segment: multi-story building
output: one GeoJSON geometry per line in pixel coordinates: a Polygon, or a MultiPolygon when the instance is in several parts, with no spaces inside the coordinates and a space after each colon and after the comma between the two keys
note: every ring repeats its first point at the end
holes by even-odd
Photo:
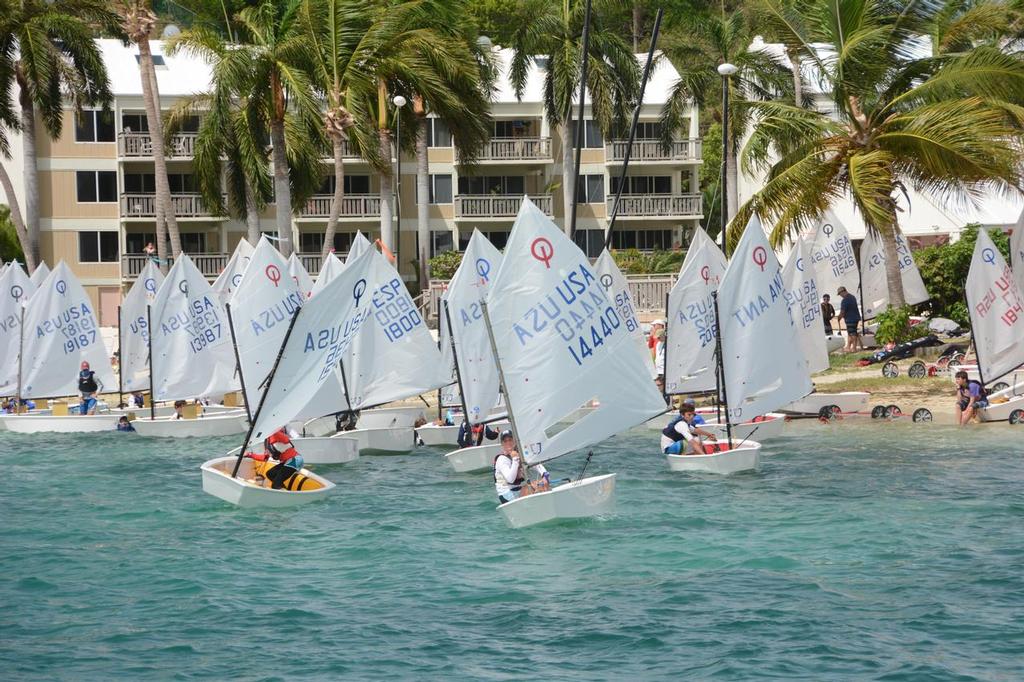
{"type": "MultiPolygon", "coordinates": [[[[65,259],[98,303],[103,324],[114,324],[120,295],[145,265],[144,246],[155,238],[154,164],[137,63],[137,50],[114,40],[100,40],[115,97],[110,111],[88,110],[77,116],[70,108],[65,111],[64,132],[59,140],[49,140],[40,125],[37,143],[43,259],[50,263],[65,259]]],[[[493,105],[494,130],[490,143],[472,169],[461,164],[444,120],[430,119],[429,153],[431,253],[462,248],[477,227],[501,249],[525,193],[561,225],[567,212],[562,199],[562,140],[544,118],[542,99],[544,63],[533,68],[522,100],[516,98],[508,81],[500,82],[493,105]]],[[[658,119],[678,74],[665,59],[654,70],[647,90],[612,242],[616,248],[669,249],[688,243],[688,231],[703,217],[698,174],[702,151],[696,108],[668,150],[661,143],[658,119]]],[[[244,222],[213,214],[198,196],[193,169],[193,154],[199,118],[189,121],[167,146],[169,180],[183,248],[207,276],[215,278],[246,231],[244,222]]],[[[594,122],[585,116],[577,240],[594,257],[600,251],[626,147],[625,139],[604,139],[594,122]]],[[[343,255],[358,230],[376,239],[380,230],[380,178],[355,154],[345,157],[345,196],[334,246],[343,255]]],[[[292,222],[294,245],[307,269],[316,275],[333,193],[332,159],[324,158],[324,191],[298,208],[292,222]]],[[[188,55],[166,55],[157,42],[153,45],[162,107],[167,111],[183,98],[207,90],[210,67],[188,55]]],[[[401,216],[398,245],[404,272],[416,249],[416,196],[415,159],[401,159],[401,216]]],[[[261,217],[261,230],[276,234],[273,204],[261,217]]],[[[18,160],[9,166],[17,174],[18,160]]]]}

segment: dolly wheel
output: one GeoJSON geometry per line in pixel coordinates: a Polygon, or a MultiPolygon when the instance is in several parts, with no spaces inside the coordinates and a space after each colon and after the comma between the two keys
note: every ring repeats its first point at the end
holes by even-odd
{"type": "Polygon", "coordinates": [[[918,379],[924,378],[927,374],[927,368],[924,362],[920,361],[915,361],[908,370],[908,374],[911,378],[918,379]]]}
{"type": "Polygon", "coordinates": [[[923,422],[930,422],[934,419],[931,411],[926,408],[918,408],[913,414],[912,418],[914,423],[923,422]]]}
{"type": "Polygon", "coordinates": [[[895,362],[889,361],[883,365],[882,369],[882,373],[883,377],[891,379],[898,377],[899,373],[899,369],[895,362]]]}

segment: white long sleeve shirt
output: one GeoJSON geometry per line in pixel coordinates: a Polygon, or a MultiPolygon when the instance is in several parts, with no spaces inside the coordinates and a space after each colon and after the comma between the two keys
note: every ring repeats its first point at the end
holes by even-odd
{"type": "MultiPolygon", "coordinates": [[[[684,438],[682,439],[688,442],[695,437],[689,426],[685,421],[680,419],[673,429],[684,438]]],[[[661,447],[662,451],[669,446],[675,441],[662,433],[661,440],[661,447]]]]}
{"type": "MultiPolygon", "coordinates": [[[[495,487],[497,493],[501,495],[510,491],[515,486],[515,482],[520,468],[521,460],[517,453],[513,458],[503,453],[496,458],[494,469],[495,487]]],[[[542,475],[548,472],[543,466],[538,464],[534,468],[542,475]]]]}

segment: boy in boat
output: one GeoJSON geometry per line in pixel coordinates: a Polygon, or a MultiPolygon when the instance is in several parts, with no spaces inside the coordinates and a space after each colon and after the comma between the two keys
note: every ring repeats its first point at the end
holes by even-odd
{"type": "Polygon", "coordinates": [[[294,447],[285,427],[283,427],[276,432],[272,434],[264,441],[265,453],[247,453],[246,456],[258,461],[266,461],[268,457],[278,461],[276,465],[270,468],[265,475],[271,482],[272,489],[281,489],[288,478],[302,469],[304,464],[304,460],[294,447]]]}
{"type": "Polygon", "coordinates": [[[482,445],[484,438],[492,441],[498,438],[499,433],[488,425],[480,424],[470,426],[468,421],[463,421],[460,427],[457,437],[457,443],[460,448],[464,448],[482,445]]]}
{"type": "Polygon", "coordinates": [[[548,473],[542,465],[536,465],[536,469],[543,477],[534,482],[527,481],[527,470],[515,445],[513,433],[509,430],[501,432],[501,440],[502,452],[495,457],[493,466],[495,486],[500,505],[533,493],[550,490],[550,478],[548,473]]]}
{"type": "Polygon", "coordinates": [[[675,455],[686,454],[684,450],[687,444],[693,452],[689,454],[705,454],[702,437],[712,440],[718,440],[714,434],[701,428],[695,423],[696,413],[694,405],[690,401],[685,401],[680,408],[679,415],[672,420],[662,431],[661,446],[664,454],[671,454],[675,455]]]}
{"type": "Polygon", "coordinates": [[[101,389],[102,383],[91,370],[88,362],[83,361],[80,367],[80,371],[78,379],[78,388],[81,394],[81,403],[79,413],[81,415],[93,415],[96,413],[97,401],[95,397],[96,393],[101,389]]]}
{"type": "Polygon", "coordinates": [[[984,387],[980,382],[970,379],[966,371],[958,371],[955,375],[957,387],[957,422],[960,427],[969,423],[975,416],[977,409],[985,408],[989,405],[984,387]]]}
{"type": "Polygon", "coordinates": [[[145,400],[143,394],[139,391],[134,391],[131,398],[132,406],[136,408],[143,408],[145,405],[145,400]]]}

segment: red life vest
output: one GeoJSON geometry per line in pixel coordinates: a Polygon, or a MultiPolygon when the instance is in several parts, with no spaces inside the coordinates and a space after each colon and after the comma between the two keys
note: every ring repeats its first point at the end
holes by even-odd
{"type": "Polygon", "coordinates": [[[283,464],[287,462],[298,455],[292,443],[285,430],[283,428],[266,439],[265,446],[269,454],[283,464]]]}

